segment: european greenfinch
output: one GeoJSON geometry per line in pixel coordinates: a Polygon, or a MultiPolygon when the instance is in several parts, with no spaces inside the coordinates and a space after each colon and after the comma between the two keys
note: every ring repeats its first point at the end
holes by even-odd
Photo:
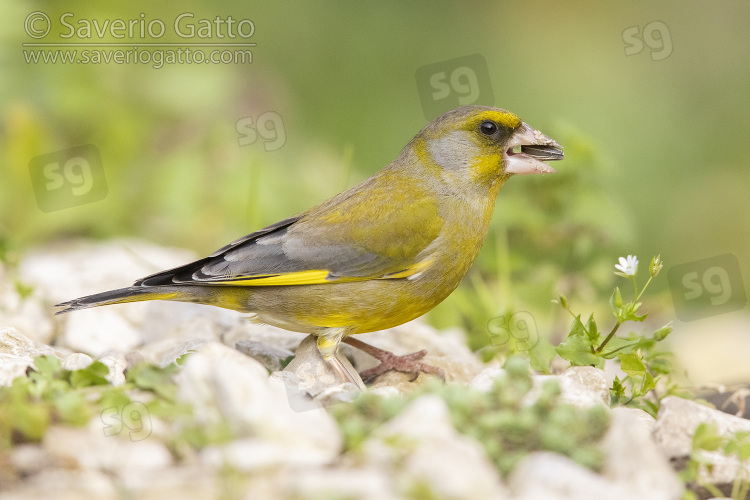
{"type": "Polygon", "coordinates": [[[316,335],[319,353],[344,380],[357,383],[336,355],[342,340],[378,358],[382,364],[362,375],[365,380],[392,368],[417,375],[421,371],[442,374],[439,369],[419,362],[425,351],[399,357],[349,337],[356,334],[387,329],[419,317],[439,304],[457,287],[479,253],[488,232],[498,191],[512,175],[556,172],[542,161],[563,159],[562,148],[554,140],[522,122],[514,113],[498,108],[466,105],[439,116],[422,129],[390,164],[359,184],[308,210],[237,239],[201,260],[142,278],[129,287],[91,295],[59,304],[59,314],[89,307],[147,300],[172,300],[207,304],[253,314],[258,321],[293,331],[316,335]]]}

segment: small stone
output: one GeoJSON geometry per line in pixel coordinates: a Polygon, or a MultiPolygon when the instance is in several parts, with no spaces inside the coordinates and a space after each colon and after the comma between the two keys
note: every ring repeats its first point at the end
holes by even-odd
{"type": "Polygon", "coordinates": [[[70,371],[73,371],[86,368],[88,366],[93,363],[93,359],[89,356],[85,354],[81,353],[75,353],[68,356],[63,363],[63,368],[70,371]]]}
{"type": "MultiPolygon", "coordinates": [[[[544,384],[551,380],[559,383],[560,391],[559,402],[569,404],[583,408],[594,406],[603,406],[609,409],[609,389],[602,370],[591,367],[573,367],[558,375],[532,375],[533,386],[524,399],[524,404],[532,404],[538,397],[544,384]]],[[[483,370],[471,381],[470,386],[476,390],[489,391],[497,379],[504,378],[506,371],[501,367],[488,367],[483,370]]]]}
{"type": "MultiPolygon", "coordinates": [[[[674,396],[663,398],[653,431],[654,439],[663,454],[677,463],[684,462],[691,452],[693,437],[698,426],[702,423],[714,425],[719,436],[727,438],[738,432],[750,432],[750,421],[734,416],[695,402],[674,396]]],[[[702,456],[712,465],[709,472],[706,467],[702,467],[699,477],[700,481],[714,484],[721,488],[724,484],[730,486],[739,473],[750,477],[750,467],[744,464],[745,472],[740,472],[742,466],[735,456],[726,456],[721,451],[715,452],[702,451],[702,456]]]]}
{"type": "Polygon", "coordinates": [[[104,431],[103,421],[93,419],[86,428],[77,428],[62,426],[53,426],[48,429],[43,439],[44,448],[53,456],[64,462],[76,464],[78,468],[107,472],[119,477],[139,474],[146,471],[167,467],[172,463],[172,457],[166,446],[154,439],[130,441],[128,429],[123,427],[120,433],[107,435],[104,431]]]}
{"type": "Polygon", "coordinates": [[[634,498],[630,493],[619,486],[610,482],[585,467],[562,455],[546,451],[531,453],[522,460],[511,473],[508,479],[508,484],[513,493],[513,500],[599,500],[603,499],[612,500],[630,500],[634,498]]]}
{"type": "Polygon", "coordinates": [[[98,500],[115,500],[122,498],[115,486],[113,479],[103,472],[94,470],[74,470],[53,467],[42,471],[34,476],[25,478],[22,484],[17,488],[4,494],[4,500],[31,500],[44,499],[67,500],[78,500],[84,498],[94,498],[98,500]]]}
{"type": "Polygon", "coordinates": [[[63,465],[39,444],[21,444],[15,446],[10,452],[10,463],[18,474],[22,477],[32,476],[40,473],[47,469],[54,467],[59,467],[63,465]]]}
{"type": "Polygon", "coordinates": [[[268,346],[272,346],[279,349],[283,349],[294,352],[302,341],[309,335],[303,333],[287,331],[270,325],[255,323],[252,318],[244,318],[229,330],[223,334],[221,339],[224,344],[234,348],[238,342],[245,340],[260,342],[268,346]]]}
{"type": "Polygon", "coordinates": [[[418,398],[398,415],[375,430],[362,446],[362,458],[366,465],[387,470],[397,485],[405,489],[413,487],[429,488],[430,497],[473,500],[479,498],[500,499],[509,497],[501,482],[497,469],[490,463],[481,444],[474,440],[458,433],[452,426],[448,409],[444,400],[434,395],[426,395],[418,398]]]}
{"type": "Polygon", "coordinates": [[[692,448],[692,441],[696,428],[702,423],[713,424],[716,428],[719,435],[727,437],[739,431],[750,432],[750,421],[724,413],[713,408],[685,399],[674,396],[669,396],[661,400],[661,405],[653,432],[655,440],[662,452],[671,458],[677,458],[689,455],[692,448]]]}
{"type": "Polygon", "coordinates": [[[328,468],[315,468],[301,469],[280,484],[280,488],[285,496],[282,498],[310,498],[319,499],[350,498],[360,500],[401,500],[405,497],[398,494],[389,474],[385,471],[376,467],[352,468],[328,468]]]}
{"type": "Polygon", "coordinates": [[[470,383],[470,387],[475,390],[486,392],[490,391],[497,379],[504,377],[506,373],[503,368],[496,366],[492,366],[484,369],[475,376],[470,383]]]}
{"type": "Polygon", "coordinates": [[[258,362],[225,345],[215,342],[210,342],[188,357],[176,377],[178,388],[178,398],[192,404],[196,421],[204,426],[227,425],[237,439],[250,438],[263,441],[265,446],[279,450],[272,456],[283,462],[328,463],[338,456],[342,445],[342,438],[336,423],[326,411],[320,408],[297,413],[290,406],[284,384],[270,382],[267,370],[258,362]]]}
{"type": "Polygon", "coordinates": [[[99,359],[98,361],[106,365],[109,369],[109,373],[105,377],[112,385],[117,386],[125,383],[126,379],[124,371],[127,366],[127,364],[124,357],[108,356],[99,359]]]}
{"type": "Polygon", "coordinates": [[[52,313],[48,305],[35,293],[30,296],[23,298],[10,283],[4,283],[0,280],[0,327],[13,327],[27,334],[32,340],[42,343],[51,343],[55,332],[54,324],[52,320],[52,313]]]}
{"type": "Polygon", "coordinates": [[[137,352],[148,362],[163,368],[173,363],[184,354],[197,351],[206,343],[219,341],[222,327],[210,317],[196,316],[180,323],[172,324],[166,335],[157,340],[138,347],[137,352]]]}
{"type": "Polygon", "coordinates": [[[621,414],[629,414],[631,419],[637,420],[643,426],[651,433],[655,427],[656,419],[649,414],[645,411],[637,408],[623,407],[617,407],[612,409],[612,411],[621,414]]]}
{"type": "MultiPolygon", "coordinates": [[[[28,283],[48,302],[53,304],[90,294],[128,286],[136,279],[162,269],[166,269],[190,262],[197,256],[189,250],[164,247],[142,240],[132,239],[115,239],[102,242],[81,239],[77,240],[58,241],[45,246],[36,248],[26,253],[19,265],[19,276],[23,283],[28,283]]],[[[127,304],[118,306],[118,310],[133,320],[136,316],[129,316],[130,312],[138,310],[139,314],[145,313],[145,304],[127,304]]]]}
{"type": "Polygon", "coordinates": [[[77,311],[66,315],[63,332],[59,339],[61,344],[77,352],[84,352],[96,357],[103,356],[109,351],[126,352],[133,349],[141,343],[141,337],[137,327],[130,322],[117,310],[116,306],[77,311]]]}
{"type": "Polygon", "coordinates": [[[26,371],[29,366],[33,366],[35,358],[39,356],[52,355],[58,358],[62,363],[65,359],[65,355],[53,348],[34,341],[30,339],[14,328],[2,328],[0,331],[0,385],[5,386],[9,386],[16,377],[25,375],[26,371]]]}
{"type": "MultiPolygon", "coordinates": [[[[562,373],[562,377],[568,378],[574,381],[578,384],[586,389],[591,394],[592,404],[594,399],[602,402],[609,407],[610,399],[610,394],[609,385],[602,370],[591,366],[572,366],[562,373]]],[[[582,406],[585,406],[584,402],[580,402],[582,406]]]]}
{"type": "Polygon", "coordinates": [[[283,369],[282,363],[287,361],[294,356],[294,353],[290,350],[270,345],[262,342],[251,340],[241,340],[236,343],[236,349],[246,355],[258,361],[266,367],[270,372],[279,371],[283,369]]]}
{"type": "Polygon", "coordinates": [[[621,407],[611,410],[610,426],[600,445],[606,454],[601,473],[606,479],[619,484],[631,493],[631,498],[638,498],[660,500],[670,500],[681,497],[684,489],[683,484],[653,440],[648,420],[654,425],[654,419],[642,410],[621,407]]]}
{"type": "MultiPolygon", "coordinates": [[[[296,351],[295,357],[283,371],[293,372],[299,377],[301,388],[314,398],[322,394],[332,387],[338,386],[345,383],[339,374],[334,371],[324,360],[317,347],[317,338],[311,335],[303,340],[296,351]]],[[[346,357],[339,353],[338,357],[350,374],[361,382],[359,375],[346,357]]]]}

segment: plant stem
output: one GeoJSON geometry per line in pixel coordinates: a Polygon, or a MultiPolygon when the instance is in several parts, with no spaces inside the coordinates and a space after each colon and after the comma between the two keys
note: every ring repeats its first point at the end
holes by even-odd
{"type": "Polygon", "coordinates": [[[637,296],[635,300],[635,302],[639,302],[638,301],[650,283],[653,278],[653,276],[651,276],[641,291],[639,295],[638,293],[637,296]]]}
{"type": "Polygon", "coordinates": [[[622,323],[618,321],[612,330],[604,340],[602,343],[596,350],[597,353],[601,352],[608,342],[610,341],[617,331],[622,323]]]}

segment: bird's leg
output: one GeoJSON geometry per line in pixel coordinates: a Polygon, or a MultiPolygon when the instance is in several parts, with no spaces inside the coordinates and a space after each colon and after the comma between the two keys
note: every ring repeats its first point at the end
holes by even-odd
{"type": "Polygon", "coordinates": [[[344,338],[342,341],[362,351],[379,360],[380,364],[373,368],[363,371],[360,375],[365,382],[372,380],[379,375],[387,371],[392,370],[413,374],[411,381],[416,380],[420,372],[433,374],[445,381],[445,376],[444,372],[441,368],[425,364],[417,361],[422,358],[427,354],[427,350],[421,350],[410,354],[399,356],[385,350],[375,347],[350,336],[344,338]]]}
{"type": "Polygon", "coordinates": [[[350,382],[362,390],[366,389],[362,382],[350,372],[338,357],[338,346],[343,336],[343,329],[332,329],[325,334],[322,334],[317,337],[317,344],[318,350],[326,362],[341,378],[345,382],[350,382]]]}

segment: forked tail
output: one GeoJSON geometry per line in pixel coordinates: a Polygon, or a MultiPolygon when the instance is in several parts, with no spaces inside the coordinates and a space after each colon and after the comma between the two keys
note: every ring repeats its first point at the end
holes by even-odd
{"type": "Polygon", "coordinates": [[[155,287],[133,286],[104,292],[82,297],[58,304],[54,307],[63,307],[64,309],[56,312],[56,315],[87,308],[105,305],[152,300],[180,300],[185,295],[184,291],[180,291],[173,287],[155,287]]]}

